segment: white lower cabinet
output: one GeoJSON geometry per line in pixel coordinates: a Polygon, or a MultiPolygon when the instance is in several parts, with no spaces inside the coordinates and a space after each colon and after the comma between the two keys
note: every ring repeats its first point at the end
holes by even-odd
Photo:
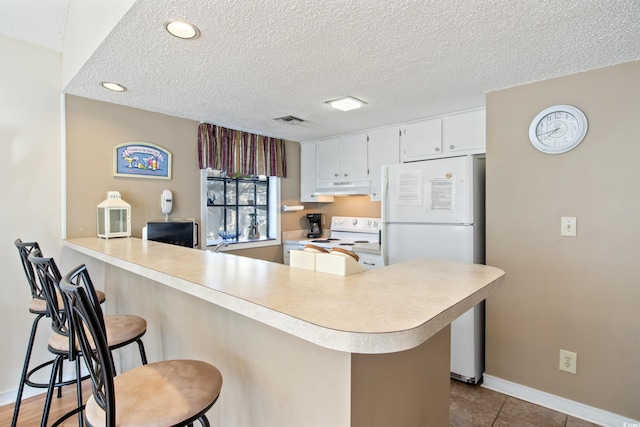
{"type": "Polygon", "coordinates": [[[380,255],[368,253],[356,253],[359,257],[359,262],[366,270],[370,270],[383,267],[384,265],[382,256],[380,255]]]}
{"type": "Polygon", "coordinates": [[[290,265],[290,254],[291,250],[295,250],[299,248],[299,244],[296,242],[297,243],[292,243],[284,242],[283,245],[283,252],[284,264],[286,265],[290,265]]]}

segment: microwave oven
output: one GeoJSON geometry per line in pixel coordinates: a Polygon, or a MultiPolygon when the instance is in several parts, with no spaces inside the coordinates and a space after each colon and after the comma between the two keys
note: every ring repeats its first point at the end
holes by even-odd
{"type": "Polygon", "coordinates": [[[149,240],[193,248],[198,246],[198,224],[193,221],[158,221],[156,222],[147,222],[146,229],[146,238],[149,240]]]}

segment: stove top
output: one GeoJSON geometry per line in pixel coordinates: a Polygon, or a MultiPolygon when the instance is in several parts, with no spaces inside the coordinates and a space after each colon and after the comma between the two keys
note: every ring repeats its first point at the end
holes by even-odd
{"type": "Polygon", "coordinates": [[[377,243],[379,240],[379,233],[381,222],[380,218],[344,217],[333,216],[331,223],[331,233],[330,237],[301,240],[300,244],[311,243],[324,248],[329,249],[336,247],[341,247],[351,251],[356,244],[377,243]]]}

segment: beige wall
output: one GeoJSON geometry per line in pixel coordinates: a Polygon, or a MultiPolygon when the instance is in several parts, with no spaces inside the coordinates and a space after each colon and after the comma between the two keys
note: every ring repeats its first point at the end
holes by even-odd
{"type": "MultiPolygon", "coordinates": [[[[27,241],[38,241],[45,255],[57,257],[61,249],[61,180],[62,176],[61,149],[60,53],[0,35],[0,54],[4,61],[0,69],[0,145],[2,152],[0,159],[0,185],[3,191],[3,200],[0,216],[3,225],[0,229],[0,270],[3,276],[0,293],[0,405],[14,401],[31,326],[34,317],[27,309],[31,297],[14,242],[18,238],[27,241]]],[[[49,359],[50,354],[46,349],[48,321],[43,320],[36,340],[32,366],[49,359]]],[[[28,389],[26,394],[34,394],[34,389],[28,389]]]]}
{"type": "Polygon", "coordinates": [[[487,300],[487,374],[640,420],[640,309],[640,263],[638,259],[640,204],[640,130],[640,61],[489,93],[487,99],[487,263],[506,270],[507,285],[487,300]],[[582,109],[590,122],[585,141],[574,150],[560,155],[546,155],[534,150],[528,139],[529,123],[538,112],[553,104],[570,104],[582,109]],[[563,372],[558,369],[560,348],[578,353],[577,375],[563,372]],[[559,237],[560,216],[577,216],[577,238],[559,237]]]}
{"type": "Polygon", "coordinates": [[[73,96],[66,96],[67,130],[67,237],[96,236],[96,205],[105,199],[107,191],[117,190],[132,207],[132,236],[141,237],[141,231],[146,221],[163,219],[160,209],[160,196],[163,189],[170,189],[174,194],[174,203],[170,219],[195,218],[199,221],[200,213],[200,173],[197,160],[197,122],[73,96]],[[117,177],[113,177],[113,146],[130,141],[149,142],[163,147],[173,154],[172,180],[117,177]]]}
{"type": "MultiPolygon", "coordinates": [[[[68,95],[66,99],[67,153],[67,237],[96,236],[96,205],[106,198],[106,192],[110,190],[120,191],[122,198],[132,205],[132,236],[140,237],[142,228],[147,221],[162,219],[160,208],[160,194],[165,187],[173,192],[174,202],[170,219],[193,218],[200,224],[200,173],[197,160],[197,132],[198,122],[146,111],[68,95]],[[157,144],[173,153],[172,180],[114,177],[112,171],[113,146],[130,141],[142,141],[157,144]]],[[[288,177],[281,180],[281,192],[282,204],[299,205],[300,183],[300,143],[287,141],[288,177]]],[[[282,263],[282,250],[281,245],[233,252],[238,254],[282,263]]],[[[281,231],[297,230],[306,227],[305,212],[293,212],[282,215],[281,231]]]]}
{"type": "Polygon", "coordinates": [[[330,226],[330,221],[333,216],[347,216],[370,217],[375,217],[377,218],[381,216],[381,202],[371,202],[369,196],[348,196],[344,197],[334,197],[334,203],[317,203],[318,207],[317,212],[321,213],[326,215],[327,226],[330,226]]]}

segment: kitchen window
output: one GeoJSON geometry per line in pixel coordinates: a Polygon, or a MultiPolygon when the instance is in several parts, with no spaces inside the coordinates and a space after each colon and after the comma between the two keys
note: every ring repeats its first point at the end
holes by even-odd
{"type": "Polygon", "coordinates": [[[228,177],[223,173],[208,169],[206,174],[204,187],[205,191],[203,204],[205,211],[204,219],[205,239],[207,246],[214,246],[225,240],[231,245],[230,249],[240,249],[245,247],[264,246],[268,244],[279,244],[279,204],[279,178],[273,177],[228,177]]]}

